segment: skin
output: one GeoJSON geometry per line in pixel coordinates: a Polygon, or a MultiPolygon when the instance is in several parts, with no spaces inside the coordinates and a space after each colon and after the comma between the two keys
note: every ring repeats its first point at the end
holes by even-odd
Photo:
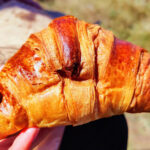
{"type": "Polygon", "coordinates": [[[5,149],[14,150],[20,150],[18,149],[28,150],[31,146],[32,143],[37,136],[40,130],[37,128],[30,128],[28,129],[24,129],[19,135],[8,138],[0,141],[0,147],[2,147],[2,150],[7,150],[5,149]]]}
{"type": "Polygon", "coordinates": [[[18,135],[16,135],[12,136],[6,139],[0,140],[0,146],[1,150],[29,150],[36,146],[36,144],[40,145],[38,147],[39,150],[45,148],[56,150],[57,150],[61,141],[64,129],[64,127],[56,127],[54,128],[41,129],[37,128],[30,128],[22,130],[18,135]],[[57,139],[57,143],[56,140],[53,139],[57,139]],[[40,139],[40,143],[38,142],[40,139]]]}

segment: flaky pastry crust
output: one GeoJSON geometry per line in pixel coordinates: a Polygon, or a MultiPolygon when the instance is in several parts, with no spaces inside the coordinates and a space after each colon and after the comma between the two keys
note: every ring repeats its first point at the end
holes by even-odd
{"type": "Polygon", "coordinates": [[[0,138],[3,138],[16,132],[26,127],[50,127],[64,125],[79,125],[105,117],[121,114],[125,112],[146,112],[150,111],[150,55],[147,51],[128,42],[117,39],[112,32],[106,30],[97,25],[87,23],[72,16],[66,16],[53,20],[47,28],[38,33],[32,34],[25,43],[15,55],[7,61],[0,73],[0,138]]]}

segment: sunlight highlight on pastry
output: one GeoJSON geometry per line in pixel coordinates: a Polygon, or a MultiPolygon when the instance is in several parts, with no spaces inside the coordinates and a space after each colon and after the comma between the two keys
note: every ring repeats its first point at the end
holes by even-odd
{"type": "Polygon", "coordinates": [[[32,127],[50,127],[66,125],[79,125],[105,117],[109,117],[113,115],[118,115],[127,112],[146,112],[150,111],[150,62],[150,54],[145,50],[128,42],[117,39],[110,30],[108,31],[97,25],[87,23],[72,16],[65,16],[53,20],[48,27],[40,32],[31,35],[21,48],[13,57],[9,59],[0,72],[0,138],[4,138],[25,128],[32,127]]]}

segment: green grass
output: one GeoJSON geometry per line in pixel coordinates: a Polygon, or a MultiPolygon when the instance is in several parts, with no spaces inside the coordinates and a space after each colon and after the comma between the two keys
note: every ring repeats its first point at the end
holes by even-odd
{"type": "Polygon", "coordinates": [[[109,29],[113,31],[115,35],[121,39],[126,40],[127,40],[144,48],[150,50],[150,0],[34,0],[39,2],[43,8],[50,10],[53,10],[63,12],[68,15],[73,15],[79,18],[80,19],[82,19],[91,23],[95,23],[97,21],[101,21],[102,23],[101,25],[107,29],[109,29]]]}

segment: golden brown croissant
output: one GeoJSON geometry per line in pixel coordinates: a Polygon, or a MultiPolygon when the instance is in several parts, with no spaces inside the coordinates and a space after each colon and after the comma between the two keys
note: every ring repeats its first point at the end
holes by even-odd
{"type": "Polygon", "coordinates": [[[9,59],[0,72],[0,138],[3,138],[20,130],[26,127],[31,127],[35,126],[40,127],[49,127],[63,125],[78,125],[101,118],[120,114],[126,112],[146,112],[150,111],[150,54],[145,50],[128,42],[122,41],[116,38],[111,32],[104,29],[97,25],[89,24],[83,21],[81,21],[71,16],[66,16],[53,20],[47,28],[36,34],[32,34],[26,42],[21,48],[13,57],[9,59]]]}

